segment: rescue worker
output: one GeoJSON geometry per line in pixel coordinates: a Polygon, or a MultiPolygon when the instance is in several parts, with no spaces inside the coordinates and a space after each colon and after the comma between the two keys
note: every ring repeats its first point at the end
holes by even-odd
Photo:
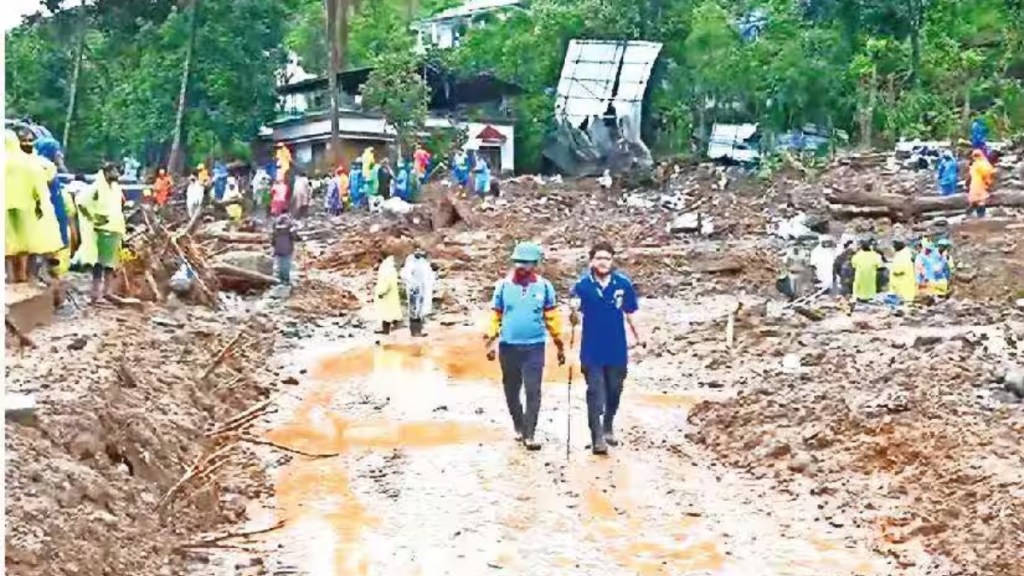
{"type": "Polygon", "coordinates": [[[407,163],[399,159],[397,175],[395,175],[394,188],[396,196],[407,202],[411,202],[411,187],[409,167],[407,163]]]}
{"type": "Polygon", "coordinates": [[[171,195],[173,187],[173,182],[171,178],[167,173],[165,169],[159,169],[157,177],[154,182],[153,187],[155,203],[159,206],[164,206],[167,202],[171,195]]]}
{"type": "Polygon", "coordinates": [[[415,337],[421,337],[426,335],[423,331],[425,319],[432,311],[433,288],[435,280],[435,274],[424,249],[418,249],[408,256],[401,271],[401,277],[406,287],[410,334],[415,337]]]}
{"type": "Polygon", "coordinates": [[[944,150],[938,165],[938,178],[940,195],[946,196],[955,194],[957,190],[958,176],[958,163],[950,150],[944,150]]]}
{"type": "MultiPolygon", "coordinates": [[[[64,186],[57,176],[58,166],[62,163],[60,145],[55,139],[45,137],[35,141],[35,151],[44,171],[49,193],[49,200],[52,207],[53,220],[47,218],[48,226],[56,225],[59,233],[62,246],[58,251],[42,256],[46,261],[48,274],[55,280],[61,276],[61,269],[66,270],[70,263],[71,231],[63,193],[64,186]]],[[[58,282],[56,295],[58,306],[63,304],[63,292],[58,282]]],[[[49,278],[43,281],[49,284],[49,278]]]]}
{"type": "Polygon", "coordinates": [[[222,201],[226,204],[225,209],[230,219],[234,222],[239,222],[243,215],[243,210],[242,203],[243,199],[237,179],[233,176],[228,176],[226,182],[226,187],[223,196],[222,201]]]}
{"type": "Polygon", "coordinates": [[[467,186],[469,178],[469,167],[467,154],[462,150],[458,150],[453,157],[452,168],[452,178],[461,188],[465,188],[467,186]]]}
{"type": "Polygon", "coordinates": [[[343,167],[339,167],[336,171],[335,176],[330,179],[327,188],[327,193],[325,199],[325,207],[329,214],[333,216],[340,215],[344,210],[349,191],[349,186],[348,177],[343,167]]]}
{"type": "Polygon", "coordinates": [[[93,268],[92,297],[94,301],[98,301],[102,295],[113,296],[114,272],[119,265],[123,238],[126,232],[126,224],[123,209],[123,195],[118,182],[119,173],[115,165],[109,163],[96,175],[93,190],[87,197],[86,201],[79,204],[79,210],[92,225],[96,234],[96,264],[93,268]]]}
{"type": "Polygon", "coordinates": [[[599,242],[590,249],[590,271],[579,279],[572,290],[573,302],[570,320],[573,327],[579,323],[577,310],[583,314],[580,355],[580,363],[587,385],[588,424],[590,429],[592,453],[599,455],[607,454],[608,446],[617,446],[618,442],[614,435],[614,419],[618,409],[627,372],[628,356],[627,323],[636,345],[643,345],[632,316],[638,309],[636,292],[629,278],[613,267],[614,248],[608,242],[599,242]]]}
{"type": "Polygon", "coordinates": [[[197,179],[200,184],[206,189],[211,184],[211,180],[209,172],[203,163],[201,163],[197,166],[196,173],[197,179]]]}
{"type": "Polygon", "coordinates": [[[549,333],[556,347],[559,365],[564,365],[565,359],[564,347],[561,337],[561,323],[556,306],[555,290],[551,282],[539,275],[536,270],[543,254],[539,245],[522,241],[515,248],[511,257],[515,267],[505,278],[497,282],[492,299],[492,315],[485,338],[488,359],[499,358],[506,401],[517,437],[529,451],[539,450],[541,446],[535,437],[541,401],[541,388],[545,358],[545,342],[549,333]],[[520,398],[520,391],[525,388],[526,401],[525,414],[520,398]],[[498,341],[497,352],[493,347],[498,341]]]}
{"type": "Polygon", "coordinates": [[[854,271],[851,264],[853,256],[855,252],[854,246],[855,240],[852,235],[844,234],[841,238],[841,243],[842,250],[836,258],[833,268],[835,294],[839,295],[846,296],[852,295],[854,276],[854,271]]]}
{"type": "Polygon", "coordinates": [[[349,195],[352,207],[357,207],[363,205],[366,200],[364,193],[363,180],[363,174],[361,160],[357,158],[352,164],[349,176],[349,186],[350,190],[349,195]]]}
{"type": "Polygon", "coordinates": [[[195,217],[201,210],[205,193],[205,189],[200,180],[198,174],[193,174],[189,179],[189,183],[186,189],[186,207],[190,220],[195,217]]]}
{"type": "Polygon", "coordinates": [[[213,174],[213,184],[214,200],[218,202],[222,200],[227,189],[227,180],[229,175],[226,167],[220,160],[215,163],[213,174]]]}
{"type": "Polygon", "coordinates": [[[971,127],[971,145],[973,150],[982,152],[987,159],[990,153],[987,143],[988,128],[984,120],[980,117],[973,120],[971,127]]]}
{"type": "Polygon", "coordinates": [[[819,239],[819,244],[812,249],[809,258],[809,264],[813,268],[816,282],[819,289],[831,291],[833,287],[835,262],[838,255],[834,240],[831,236],[823,235],[819,239]]]}
{"type": "Polygon", "coordinates": [[[952,273],[954,269],[950,251],[952,244],[948,238],[941,238],[935,244],[935,251],[938,263],[938,270],[935,281],[932,284],[932,292],[938,296],[948,296],[951,290],[952,273]]]}
{"type": "Polygon", "coordinates": [[[375,311],[382,325],[379,333],[387,335],[396,327],[402,315],[399,288],[399,277],[394,257],[386,253],[379,267],[377,280],[375,288],[375,311]]]}
{"type": "Polygon", "coordinates": [[[383,158],[377,169],[377,187],[376,194],[381,198],[385,200],[390,199],[392,192],[392,186],[394,175],[388,158],[383,158]]]}
{"type": "Polygon", "coordinates": [[[878,288],[877,284],[878,272],[883,262],[881,257],[877,251],[873,249],[873,243],[871,239],[866,237],[860,241],[860,249],[851,259],[851,265],[854,271],[853,290],[853,295],[856,300],[863,302],[870,301],[877,293],[878,288]]]}
{"type": "Polygon", "coordinates": [[[970,169],[970,179],[968,196],[969,206],[967,212],[969,216],[973,211],[979,217],[984,217],[986,213],[986,206],[989,190],[993,182],[995,170],[987,158],[985,152],[975,149],[972,153],[972,163],[970,169]]]}
{"type": "Polygon", "coordinates": [[[305,172],[299,172],[295,179],[292,197],[291,199],[295,216],[300,219],[305,218],[308,214],[312,198],[312,194],[310,180],[305,172]]]}
{"type": "Polygon", "coordinates": [[[479,196],[486,196],[490,191],[490,186],[491,178],[489,166],[487,162],[483,156],[477,156],[476,163],[473,170],[474,176],[474,191],[479,196]]]}
{"type": "Polygon", "coordinates": [[[29,275],[29,255],[54,253],[62,247],[57,225],[47,221],[45,204],[49,203],[49,193],[44,172],[38,161],[24,152],[23,144],[13,131],[5,131],[5,176],[4,189],[6,216],[5,245],[5,258],[8,268],[8,277],[15,282],[27,282],[29,275]]]}
{"type": "Polygon", "coordinates": [[[944,264],[933,243],[925,237],[921,242],[921,250],[915,260],[915,271],[920,293],[933,296],[943,296],[949,284],[943,280],[943,272],[944,264]]]}
{"type": "Polygon", "coordinates": [[[426,179],[427,171],[431,158],[431,154],[425,150],[421,143],[418,143],[413,154],[414,172],[415,177],[421,182],[426,179]]]}
{"type": "Polygon", "coordinates": [[[917,293],[917,282],[915,276],[915,268],[913,251],[904,239],[898,238],[893,240],[893,246],[895,253],[890,268],[890,290],[906,303],[910,303],[915,300],[917,293]]]}

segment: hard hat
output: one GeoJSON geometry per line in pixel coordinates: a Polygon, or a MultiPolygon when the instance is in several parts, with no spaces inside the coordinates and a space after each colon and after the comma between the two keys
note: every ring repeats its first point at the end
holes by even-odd
{"type": "Polygon", "coordinates": [[[540,246],[531,242],[520,242],[514,248],[511,259],[516,262],[539,262],[542,256],[542,250],[540,246]]]}
{"type": "Polygon", "coordinates": [[[952,246],[952,242],[947,238],[941,238],[934,244],[938,247],[948,247],[952,246]]]}

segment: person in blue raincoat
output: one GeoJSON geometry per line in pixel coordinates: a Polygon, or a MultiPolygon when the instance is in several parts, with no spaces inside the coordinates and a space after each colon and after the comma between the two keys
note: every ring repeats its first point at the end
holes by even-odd
{"type": "Polygon", "coordinates": [[[483,156],[477,156],[473,171],[474,175],[474,190],[477,195],[484,196],[490,192],[490,171],[489,166],[483,156]]]}
{"type": "Polygon", "coordinates": [[[945,150],[938,164],[938,178],[940,194],[946,196],[955,194],[958,181],[958,164],[956,159],[950,151],[945,150]]]}
{"type": "Polygon", "coordinates": [[[366,199],[364,192],[363,179],[362,163],[360,159],[356,158],[351,165],[349,181],[351,203],[353,207],[357,207],[363,205],[366,199]]]}
{"type": "MultiPolygon", "coordinates": [[[[66,249],[70,246],[70,234],[69,221],[62,191],[64,186],[60,179],[56,177],[48,182],[48,191],[60,229],[61,239],[66,249]]],[[[61,153],[60,145],[55,139],[45,137],[37,140],[34,145],[36,153],[40,156],[48,160],[58,167],[61,163],[60,158],[61,153]]]]}
{"type": "Polygon", "coordinates": [[[971,129],[971,144],[973,149],[982,150],[988,158],[989,153],[987,143],[988,129],[985,121],[981,118],[977,118],[972,122],[971,129]]]}
{"type": "Polygon", "coordinates": [[[410,185],[410,171],[408,163],[400,159],[398,162],[398,170],[394,182],[394,194],[398,197],[407,202],[411,202],[410,185]]]}
{"type": "Polygon", "coordinates": [[[223,162],[219,161],[214,165],[213,176],[213,180],[214,196],[216,201],[221,201],[223,198],[227,187],[228,171],[223,162]]]}

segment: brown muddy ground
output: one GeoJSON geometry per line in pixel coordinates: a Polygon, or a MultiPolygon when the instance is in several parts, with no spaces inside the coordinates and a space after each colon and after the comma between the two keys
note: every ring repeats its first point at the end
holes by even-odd
{"type": "Polygon", "coordinates": [[[265,433],[267,440],[305,452],[338,456],[311,459],[298,456],[284,463],[270,455],[275,498],[248,526],[250,530],[285,522],[282,528],[250,544],[271,572],[318,575],[377,574],[480,574],[498,570],[513,574],[889,574],[891,564],[862,545],[871,538],[862,529],[833,527],[820,517],[818,498],[774,495],[767,482],[734,474],[684,438],[687,411],[703,399],[724,395],[674,378],[686,363],[667,358],[642,361],[631,376],[619,424],[624,443],[607,458],[592,456],[587,449],[584,389],[577,373],[571,394],[572,440],[566,460],[567,369],[547,370],[540,434],[546,446],[540,453],[528,453],[513,441],[495,364],[486,361],[475,331],[451,328],[424,343],[398,339],[381,347],[330,344],[300,348],[290,358],[292,369],[307,376],[265,433]]]}

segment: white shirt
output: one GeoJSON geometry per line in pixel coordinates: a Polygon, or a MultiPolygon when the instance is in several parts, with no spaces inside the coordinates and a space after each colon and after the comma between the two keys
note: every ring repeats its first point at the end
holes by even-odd
{"type": "Polygon", "coordinates": [[[809,262],[815,273],[815,277],[817,281],[822,288],[831,289],[833,282],[833,269],[834,263],[838,255],[838,251],[836,247],[826,247],[819,244],[810,252],[809,262]]]}

